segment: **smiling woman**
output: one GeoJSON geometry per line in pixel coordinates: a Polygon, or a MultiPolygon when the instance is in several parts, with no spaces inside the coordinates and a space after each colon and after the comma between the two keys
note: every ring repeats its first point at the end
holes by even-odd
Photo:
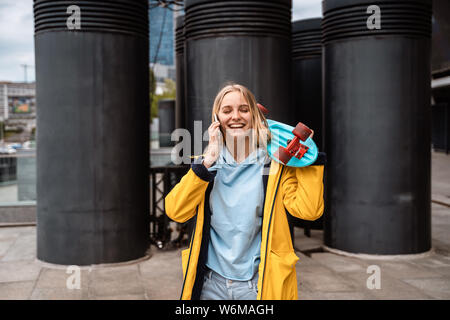
{"type": "Polygon", "coordinates": [[[214,300],[294,299],[298,298],[295,264],[298,259],[294,252],[287,219],[286,212],[304,220],[314,220],[320,217],[323,211],[323,163],[301,168],[287,167],[269,159],[265,145],[270,137],[270,132],[264,115],[258,107],[254,96],[244,85],[230,84],[221,89],[215,98],[212,110],[212,123],[209,128],[209,144],[205,154],[195,159],[189,171],[165,198],[165,211],[172,220],[179,222],[196,219],[190,247],[181,253],[184,279],[181,298],[188,299],[214,300]],[[219,131],[224,135],[224,141],[220,139],[219,131]]]}

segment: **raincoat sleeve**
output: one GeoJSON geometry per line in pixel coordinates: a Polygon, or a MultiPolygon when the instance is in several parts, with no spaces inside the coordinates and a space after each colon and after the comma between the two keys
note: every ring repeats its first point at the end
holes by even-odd
{"type": "Polygon", "coordinates": [[[190,169],[177,185],[173,188],[165,198],[165,210],[168,217],[177,222],[183,223],[192,218],[196,213],[196,209],[197,207],[205,197],[205,192],[209,183],[215,177],[209,173],[205,166],[201,164],[201,160],[195,160],[190,169]]]}
{"type": "Polygon", "coordinates": [[[321,217],[324,211],[323,188],[323,176],[325,160],[325,156],[323,153],[313,165],[305,167],[290,167],[286,166],[284,169],[283,177],[281,181],[281,185],[283,192],[283,204],[288,212],[295,217],[305,220],[313,221],[321,217]]]}

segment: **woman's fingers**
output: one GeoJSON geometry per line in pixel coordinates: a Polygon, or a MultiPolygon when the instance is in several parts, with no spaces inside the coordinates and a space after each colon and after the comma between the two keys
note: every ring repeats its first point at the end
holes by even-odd
{"type": "Polygon", "coordinates": [[[220,122],[219,121],[216,121],[212,122],[209,128],[212,129],[212,128],[220,126],[220,122]]]}
{"type": "Polygon", "coordinates": [[[208,130],[210,138],[210,141],[216,141],[216,139],[218,132],[220,129],[220,122],[216,121],[211,124],[208,130]]]}
{"type": "Polygon", "coordinates": [[[215,121],[209,126],[208,130],[209,138],[209,142],[205,155],[204,164],[208,167],[214,163],[217,159],[219,154],[219,149],[220,149],[218,136],[220,128],[220,123],[219,121],[215,121]]]}

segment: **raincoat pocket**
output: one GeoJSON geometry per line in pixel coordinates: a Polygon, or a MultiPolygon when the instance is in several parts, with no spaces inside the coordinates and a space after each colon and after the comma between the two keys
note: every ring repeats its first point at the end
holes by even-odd
{"type": "Polygon", "coordinates": [[[264,281],[267,281],[265,288],[267,296],[263,299],[286,300],[298,300],[297,281],[295,265],[299,259],[293,251],[288,251],[278,252],[271,249],[268,259],[268,266],[264,281]]]}

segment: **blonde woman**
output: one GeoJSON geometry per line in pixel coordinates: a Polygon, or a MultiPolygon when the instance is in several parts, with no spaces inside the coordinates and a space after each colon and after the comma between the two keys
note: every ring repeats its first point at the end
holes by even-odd
{"type": "Polygon", "coordinates": [[[222,88],[215,98],[212,110],[212,123],[209,128],[209,143],[205,153],[194,160],[189,171],[165,198],[166,213],[172,220],[183,223],[193,218],[195,223],[189,248],[182,252],[183,276],[181,299],[212,300],[297,299],[298,294],[295,264],[298,259],[294,252],[289,229],[287,214],[306,220],[317,220],[323,213],[323,161],[320,156],[314,165],[300,168],[283,166],[268,157],[266,148],[270,135],[265,117],[257,105],[254,95],[244,85],[230,84],[222,88]]]}

